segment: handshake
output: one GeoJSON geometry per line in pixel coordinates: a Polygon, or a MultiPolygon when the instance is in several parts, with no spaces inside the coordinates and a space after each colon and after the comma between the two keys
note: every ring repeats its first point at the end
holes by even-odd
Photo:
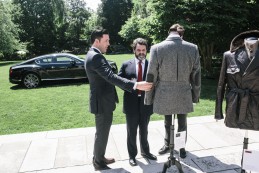
{"type": "Polygon", "coordinates": [[[152,89],[153,83],[144,81],[140,81],[142,82],[137,82],[137,84],[136,89],[144,91],[150,91],[152,89]]]}
{"type": "Polygon", "coordinates": [[[137,81],[137,85],[136,89],[144,91],[149,91],[151,90],[153,86],[154,76],[153,74],[147,74],[147,76],[146,81],[138,82],[137,81]]]}

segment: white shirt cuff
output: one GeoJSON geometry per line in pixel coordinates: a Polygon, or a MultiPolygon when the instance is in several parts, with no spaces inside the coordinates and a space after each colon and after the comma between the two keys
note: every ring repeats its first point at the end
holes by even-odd
{"type": "Polygon", "coordinates": [[[136,90],[137,88],[137,82],[135,82],[133,89],[136,90]]]}

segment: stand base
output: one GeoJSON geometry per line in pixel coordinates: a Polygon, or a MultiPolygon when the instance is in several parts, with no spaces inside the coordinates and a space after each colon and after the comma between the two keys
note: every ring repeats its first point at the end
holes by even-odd
{"type": "Polygon", "coordinates": [[[166,173],[167,169],[173,165],[175,165],[179,171],[179,173],[184,173],[182,169],[182,167],[179,161],[177,161],[175,157],[169,157],[168,160],[164,165],[162,173],[166,173]]]}
{"type": "Polygon", "coordinates": [[[170,127],[170,146],[169,144],[170,152],[170,157],[169,155],[168,160],[164,165],[162,173],[166,173],[167,169],[173,165],[175,165],[179,171],[179,173],[184,173],[182,169],[182,167],[179,161],[178,162],[174,156],[174,123],[175,115],[173,115],[173,119],[172,124],[170,127]]]}

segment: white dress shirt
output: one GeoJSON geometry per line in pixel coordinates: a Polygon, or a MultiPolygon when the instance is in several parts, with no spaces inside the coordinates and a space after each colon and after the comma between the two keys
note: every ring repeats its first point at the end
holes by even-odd
{"type": "MultiPolygon", "coordinates": [[[[136,71],[137,77],[138,79],[138,67],[139,69],[138,65],[139,67],[139,62],[140,60],[136,58],[135,57],[135,61],[136,65],[135,63],[136,67],[136,71]]],[[[142,78],[143,80],[144,68],[145,60],[146,59],[142,60],[141,64],[142,66],[142,78]]]]}

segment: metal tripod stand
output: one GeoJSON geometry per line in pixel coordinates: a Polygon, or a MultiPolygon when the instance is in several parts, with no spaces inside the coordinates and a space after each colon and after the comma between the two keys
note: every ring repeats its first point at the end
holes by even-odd
{"type": "Polygon", "coordinates": [[[241,173],[246,173],[246,172],[243,168],[243,164],[244,150],[247,149],[248,149],[248,130],[246,130],[244,139],[243,144],[243,149],[241,163],[241,168],[242,166],[241,171],[241,173]]]}
{"type": "Polygon", "coordinates": [[[177,160],[176,159],[174,155],[174,131],[175,119],[175,115],[173,114],[172,126],[171,124],[170,129],[170,142],[169,146],[170,150],[170,157],[169,155],[168,160],[165,164],[164,162],[164,165],[162,173],[166,173],[167,169],[173,165],[175,165],[179,171],[179,173],[184,173],[182,169],[182,167],[179,161],[177,160]]]}

